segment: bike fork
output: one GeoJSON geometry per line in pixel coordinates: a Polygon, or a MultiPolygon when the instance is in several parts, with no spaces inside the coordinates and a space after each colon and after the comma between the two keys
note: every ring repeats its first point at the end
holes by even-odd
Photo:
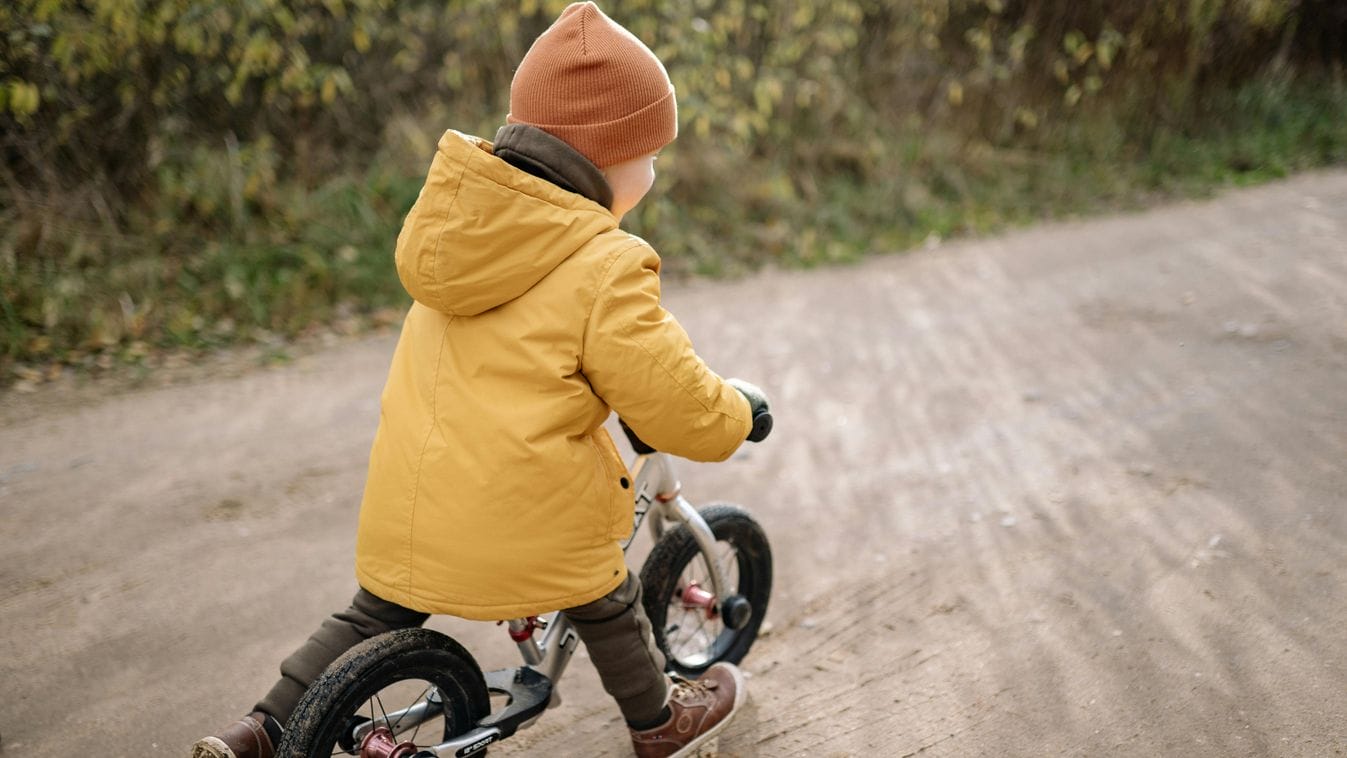
{"type": "Polygon", "coordinates": [[[696,509],[681,494],[676,496],[666,504],[666,512],[673,520],[686,524],[705,559],[710,573],[715,597],[722,601],[730,597],[727,583],[715,550],[716,538],[709,526],[696,509]]]}

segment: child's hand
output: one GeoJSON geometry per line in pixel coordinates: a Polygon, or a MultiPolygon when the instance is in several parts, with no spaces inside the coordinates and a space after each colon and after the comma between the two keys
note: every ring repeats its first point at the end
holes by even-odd
{"type": "Polygon", "coordinates": [[[726,381],[744,396],[749,401],[753,425],[747,438],[749,441],[758,442],[766,438],[772,428],[772,418],[766,393],[760,388],[753,384],[737,378],[731,378],[726,381]]]}

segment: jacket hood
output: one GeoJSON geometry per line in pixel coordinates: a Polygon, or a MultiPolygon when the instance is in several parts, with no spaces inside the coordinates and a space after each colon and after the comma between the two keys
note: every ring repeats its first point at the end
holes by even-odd
{"type": "Polygon", "coordinates": [[[396,250],[396,266],[403,286],[417,302],[450,315],[473,316],[519,297],[592,238],[617,228],[617,219],[602,205],[515,167],[493,154],[492,143],[449,129],[440,140],[424,186],[399,235],[396,250]]]}

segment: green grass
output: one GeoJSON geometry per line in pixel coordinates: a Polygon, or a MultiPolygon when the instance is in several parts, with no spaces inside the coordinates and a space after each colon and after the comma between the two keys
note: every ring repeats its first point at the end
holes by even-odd
{"type": "MultiPolygon", "coordinates": [[[[1347,89],[1340,80],[1295,81],[1268,78],[1231,93],[1212,95],[1182,124],[1155,124],[1136,114],[1087,113],[998,145],[964,139],[949,131],[910,130],[884,136],[876,166],[815,170],[728,154],[671,155],[655,194],[632,215],[632,229],[655,243],[673,275],[736,276],[766,264],[797,268],[846,263],[947,238],[1064,217],[1142,206],[1161,197],[1205,196],[1219,188],[1268,181],[1299,170],[1347,162],[1347,89]]],[[[375,156],[371,165],[306,189],[268,176],[266,159],[198,148],[164,163],[158,192],[137,214],[114,225],[65,215],[64,207],[9,208],[0,219],[0,385],[54,363],[96,369],[118,364],[138,365],[156,351],[209,349],[243,343],[271,345],[333,324],[347,332],[396,320],[407,302],[392,266],[392,248],[402,218],[419,192],[424,155],[375,156]]]]}
{"type": "MultiPolygon", "coordinates": [[[[92,357],[111,353],[130,362],[148,350],[170,348],[206,349],[244,341],[269,342],[339,318],[365,319],[385,308],[403,306],[404,297],[391,270],[391,246],[401,219],[419,191],[420,179],[408,175],[373,172],[366,175],[339,177],[309,193],[293,188],[276,198],[265,213],[256,208],[237,222],[222,223],[219,218],[194,218],[177,208],[159,208],[158,217],[133,218],[128,234],[107,234],[88,224],[67,238],[49,236],[39,239],[35,253],[21,265],[0,270],[5,281],[0,290],[4,328],[3,356],[14,362],[54,361],[86,366],[92,357]],[[190,219],[171,224],[174,214],[190,219]]],[[[17,233],[0,243],[12,251],[17,233]]]]}

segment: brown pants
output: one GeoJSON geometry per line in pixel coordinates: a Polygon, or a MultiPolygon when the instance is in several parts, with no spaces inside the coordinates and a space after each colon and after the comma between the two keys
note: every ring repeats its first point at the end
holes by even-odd
{"type": "MultiPolygon", "coordinates": [[[[658,717],[667,701],[668,681],[663,672],[666,659],[654,644],[650,623],[641,604],[641,586],[638,578],[629,572],[625,582],[609,594],[593,602],[564,611],[583,642],[607,692],[615,698],[624,717],[631,722],[648,722],[658,717]]],[[[281,663],[281,678],[255,707],[285,724],[309,685],[342,653],[366,639],[391,630],[422,626],[429,616],[391,603],[361,589],[354,597],[351,607],[326,619],[309,640],[281,663]]]]}

